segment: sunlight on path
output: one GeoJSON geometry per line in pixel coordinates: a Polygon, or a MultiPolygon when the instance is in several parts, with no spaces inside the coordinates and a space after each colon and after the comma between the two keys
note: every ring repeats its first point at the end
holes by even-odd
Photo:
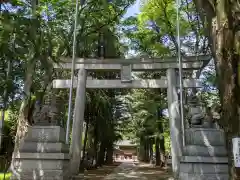
{"type": "Polygon", "coordinates": [[[118,166],[106,166],[97,170],[88,171],[84,176],[84,179],[91,180],[131,180],[173,180],[171,177],[171,173],[166,170],[150,166],[149,164],[136,163],[132,162],[123,162],[118,166]]]}
{"type": "Polygon", "coordinates": [[[136,171],[138,166],[135,163],[131,162],[124,162],[116,168],[114,170],[111,174],[104,178],[104,180],[108,180],[123,179],[130,179],[137,178],[135,179],[141,179],[145,180],[145,177],[144,179],[142,178],[138,178],[141,176],[139,175],[138,175],[136,171]]]}

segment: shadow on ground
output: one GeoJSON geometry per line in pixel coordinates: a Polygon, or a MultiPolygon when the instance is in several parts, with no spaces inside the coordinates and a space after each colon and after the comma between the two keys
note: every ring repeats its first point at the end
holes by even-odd
{"type": "Polygon", "coordinates": [[[121,163],[116,162],[116,163],[113,164],[108,166],[104,166],[94,170],[85,170],[84,175],[84,179],[89,180],[101,180],[103,179],[114,171],[114,169],[118,167],[121,163]]]}
{"type": "Polygon", "coordinates": [[[171,172],[169,168],[164,169],[157,167],[153,167],[147,164],[137,163],[115,163],[115,164],[108,166],[104,166],[98,169],[85,171],[84,175],[84,179],[89,180],[122,180],[120,179],[129,180],[135,180],[133,179],[140,180],[166,180],[171,179],[171,172]]]}

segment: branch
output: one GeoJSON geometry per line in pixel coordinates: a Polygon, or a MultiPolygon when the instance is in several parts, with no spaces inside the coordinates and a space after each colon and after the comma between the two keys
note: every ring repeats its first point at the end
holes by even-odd
{"type": "Polygon", "coordinates": [[[84,36],[88,36],[91,35],[91,34],[96,32],[100,30],[106,26],[111,24],[112,22],[116,21],[118,17],[119,17],[126,11],[129,6],[128,4],[127,6],[126,6],[118,13],[112,18],[114,19],[109,19],[106,23],[101,25],[95,29],[85,34],[84,35],[84,36]]]}
{"type": "Polygon", "coordinates": [[[199,21],[198,16],[196,17],[198,28],[195,27],[194,23],[191,19],[191,16],[189,12],[188,9],[189,11],[189,2],[186,0],[185,1],[187,9],[187,11],[184,12],[187,14],[188,20],[192,29],[194,32],[196,40],[195,45],[195,54],[198,54],[199,50],[198,52],[199,48],[199,42],[201,38],[199,38],[199,33],[200,25],[199,21]]]}
{"type": "Polygon", "coordinates": [[[170,34],[170,38],[174,44],[175,47],[178,52],[179,48],[178,50],[178,44],[175,37],[173,31],[172,33],[172,28],[173,28],[171,23],[168,17],[166,9],[167,9],[167,3],[169,3],[165,0],[163,0],[164,6],[162,6],[162,7],[164,14],[165,20],[164,18],[166,25],[167,23],[168,27],[167,25],[169,33],[170,34]]]}

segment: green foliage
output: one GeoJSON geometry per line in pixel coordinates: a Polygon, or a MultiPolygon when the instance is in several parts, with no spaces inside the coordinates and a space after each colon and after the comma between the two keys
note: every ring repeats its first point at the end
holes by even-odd
{"type": "Polygon", "coordinates": [[[210,107],[215,106],[220,104],[220,100],[218,90],[216,86],[217,85],[216,78],[216,74],[214,69],[213,66],[209,65],[207,69],[202,72],[203,80],[203,84],[204,86],[203,90],[199,92],[199,95],[200,97],[206,105],[206,106],[210,107]]]}
{"type": "Polygon", "coordinates": [[[10,180],[11,176],[11,173],[7,173],[5,174],[1,173],[0,176],[0,180],[10,180]]]}
{"type": "MultiPolygon", "coordinates": [[[[51,1],[39,0],[37,7],[31,7],[27,1],[16,0],[11,2],[12,8],[1,3],[0,28],[0,87],[0,94],[1,100],[6,101],[7,107],[6,126],[10,134],[14,136],[16,130],[20,101],[27,96],[42,100],[49,95],[56,94],[62,97],[64,109],[63,115],[67,116],[67,109],[68,91],[63,90],[55,92],[51,88],[51,81],[55,78],[69,79],[71,73],[53,69],[53,63],[59,63],[62,56],[72,57],[72,50],[74,23],[74,13],[75,4],[69,0],[61,1],[55,0],[51,1]],[[11,68],[9,77],[7,77],[7,68],[10,61],[11,68]],[[27,77],[31,77],[30,82],[26,83],[27,77]],[[28,83],[31,87],[25,88],[28,83]],[[6,91],[8,96],[3,96],[6,91]]],[[[123,57],[127,50],[133,50],[138,54],[152,56],[171,56],[176,54],[177,47],[176,34],[176,7],[175,0],[147,0],[142,2],[141,11],[137,17],[131,17],[121,22],[121,18],[134,0],[114,0],[110,3],[104,0],[99,1],[90,0],[79,9],[78,19],[76,57],[98,57],[99,34],[103,32],[106,55],[107,58],[123,57]],[[125,37],[131,40],[127,43],[120,42],[125,37]],[[119,33],[119,27],[123,29],[119,33]]],[[[89,126],[87,148],[98,150],[100,143],[112,144],[123,137],[127,137],[139,142],[142,137],[148,138],[164,137],[166,150],[169,151],[170,143],[168,121],[167,117],[157,117],[157,110],[167,109],[166,92],[158,90],[143,90],[143,89],[128,91],[108,90],[97,89],[93,90],[87,90],[85,119],[89,126]],[[162,125],[163,131],[158,127],[162,125]],[[125,96],[121,100],[120,96],[125,96]]],[[[180,33],[183,46],[182,50],[183,54],[191,54],[206,53],[208,49],[208,43],[203,33],[203,26],[199,20],[193,2],[187,2],[181,7],[180,22],[180,33]]],[[[110,79],[119,77],[119,73],[89,72],[92,77],[99,79],[110,78],[110,79]]],[[[204,74],[206,86],[212,86],[215,82],[215,75],[209,71],[204,74]]],[[[143,78],[160,78],[165,72],[148,72],[137,75],[143,78]]],[[[201,96],[207,101],[217,101],[217,94],[212,94],[204,90],[201,96]]]]}
{"type": "MultiPolygon", "coordinates": [[[[123,30],[127,38],[131,39],[130,48],[136,51],[141,54],[152,56],[159,56],[159,57],[175,55],[178,48],[176,36],[176,16],[177,16],[175,0],[148,0],[142,2],[141,13],[136,17],[131,17],[123,21],[123,30]]],[[[180,31],[181,41],[182,49],[181,47],[182,54],[188,55],[192,55],[204,53],[204,54],[208,52],[208,46],[207,37],[203,33],[203,26],[200,20],[193,2],[192,1],[183,3],[180,8],[180,31]]]]}
{"type": "Polygon", "coordinates": [[[142,89],[136,89],[138,90],[133,90],[125,97],[128,104],[129,104],[129,109],[130,117],[124,126],[128,129],[125,129],[124,134],[126,138],[131,139],[140,144],[140,139],[143,138],[147,141],[152,138],[156,137],[165,139],[165,145],[167,149],[165,150],[169,151],[169,144],[170,140],[169,137],[169,133],[168,118],[163,116],[159,116],[159,111],[163,111],[167,106],[166,95],[166,91],[157,91],[142,89]],[[159,128],[160,125],[160,130],[159,128]]]}
{"type": "Polygon", "coordinates": [[[4,130],[4,132],[5,130],[4,135],[9,135],[13,138],[14,138],[16,131],[17,126],[17,122],[19,110],[20,102],[15,102],[16,104],[11,105],[5,112],[4,130]]]}

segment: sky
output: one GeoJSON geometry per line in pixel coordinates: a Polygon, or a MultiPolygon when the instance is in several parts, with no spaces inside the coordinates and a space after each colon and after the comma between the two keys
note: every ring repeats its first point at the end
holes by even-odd
{"type": "Polygon", "coordinates": [[[139,13],[140,9],[139,11],[140,5],[140,0],[136,0],[135,4],[132,6],[128,8],[127,12],[124,16],[124,18],[131,17],[129,16],[133,16],[139,13]]]}

